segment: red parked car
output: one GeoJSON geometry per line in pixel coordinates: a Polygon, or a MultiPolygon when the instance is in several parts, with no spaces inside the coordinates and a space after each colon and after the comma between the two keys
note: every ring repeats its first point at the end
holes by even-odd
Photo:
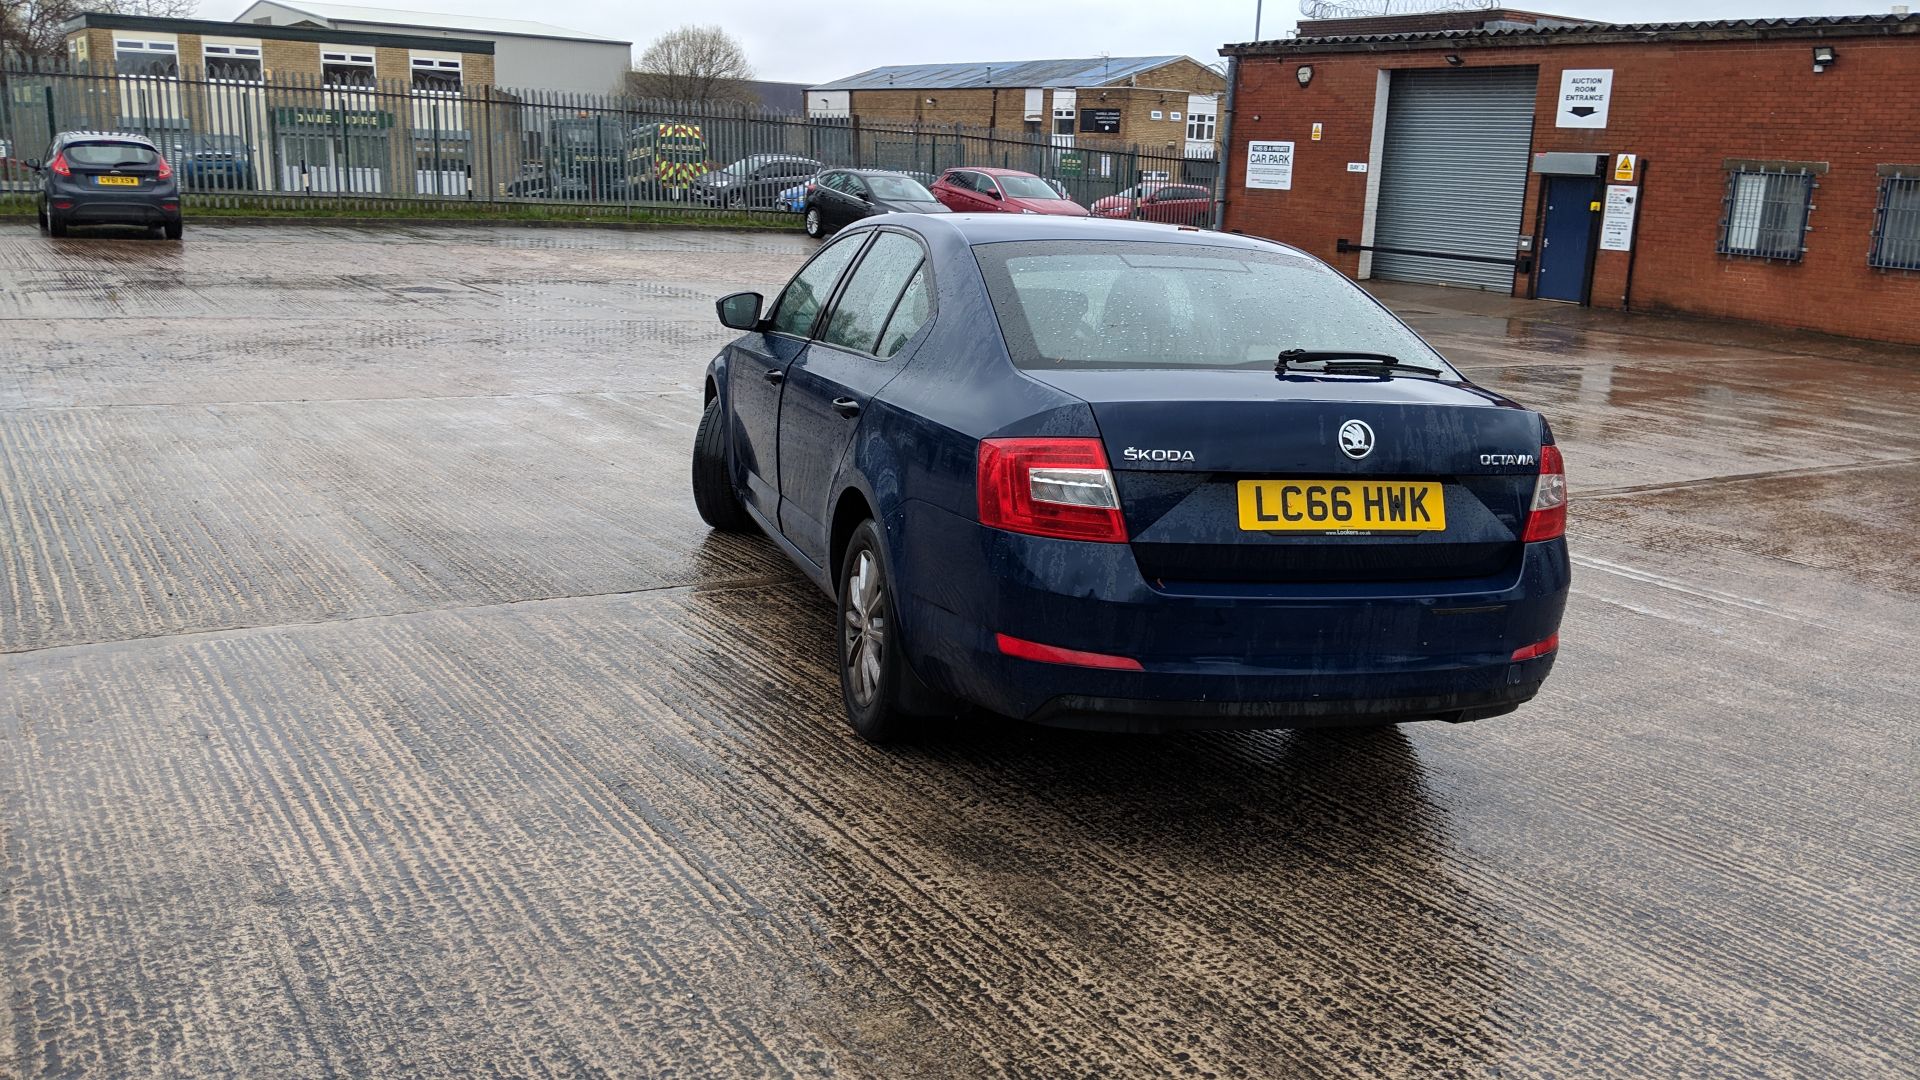
{"type": "Polygon", "coordinates": [[[1079,217],[1090,216],[1087,209],[1064,197],[1044,180],[1031,173],[999,168],[957,168],[948,170],[932,185],[931,191],[937,200],[956,212],[1024,213],[1079,217]]]}
{"type": "Polygon", "coordinates": [[[1138,219],[1182,225],[1206,226],[1211,224],[1213,208],[1211,191],[1201,186],[1160,183],[1146,183],[1097,201],[1092,205],[1092,216],[1107,218],[1128,219],[1135,217],[1135,201],[1139,200],[1138,219]]]}

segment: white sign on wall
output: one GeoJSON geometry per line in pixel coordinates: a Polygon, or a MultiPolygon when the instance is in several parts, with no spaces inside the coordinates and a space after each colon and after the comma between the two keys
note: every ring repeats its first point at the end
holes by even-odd
{"type": "Polygon", "coordinates": [[[1563,69],[1555,116],[1556,126],[1562,128],[1584,128],[1601,129],[1607,127],[1613,73],[1613,69],[1563,69]]]}
{"type": "Polygon", "coordinates": [[[1626,251],[1631,249],[1638,188],[1631,185],[1608,185],[1601,227],[1600,250],[1626,251]]]}
{"type": "Polygon", "coordinates": [[[1294,154],[1294,143],[1290,141],[1249,141],[1245,187],[1251,190],[1291,190],[1294,154]]]}

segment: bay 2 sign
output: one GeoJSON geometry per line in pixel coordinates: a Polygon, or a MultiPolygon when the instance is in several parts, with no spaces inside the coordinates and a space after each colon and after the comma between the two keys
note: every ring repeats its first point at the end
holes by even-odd
{"type": "Polygon", "coordinates": [[[1295,144],[1290,141],[1249,141],[1245,185],[1247,189],[1291,190],[1292,182],[1295,144]]]}

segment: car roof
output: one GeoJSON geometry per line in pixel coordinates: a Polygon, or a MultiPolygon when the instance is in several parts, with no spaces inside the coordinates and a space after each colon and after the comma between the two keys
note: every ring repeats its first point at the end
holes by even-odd
{"type": "Polygon", "coordinates": [[[967,171],[980,173],[992,176],[1026,176],[1038,178],[1036,174],[1020,170],[998,167],[985,167],[959,166],[947,171],[967,171]]]}
{"type": "Polygon", "coordinates": [[[61,143],[107,141],[115,141],[131,143],[158,149],[152,141],[145,136],[138,133],[88,130],[63,131],[56,135],[55,141],[61,143]]]}
{"type": "Polygon", "coordinates": [[[989,243],[1058,240],[1122,241],[1187,244],[1270,252],[1277,251],[1309,257],[1300,249],[1263,238],[1157,223],[1049,215],[1023,215],[1000,213],[963,213],[942,215],[888,215],[866,219],[851,228],[864,228],[880,223],[929,235],[947,229],[968,245],[989,243]]]}

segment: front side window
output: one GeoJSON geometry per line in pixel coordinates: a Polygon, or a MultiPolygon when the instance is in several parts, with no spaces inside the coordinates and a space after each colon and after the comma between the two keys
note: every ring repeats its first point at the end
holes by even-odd
{"type": "Polygon", "coordinates": [[[115,69],[117,75],[178,78],[178,51],[176,42],[124,39],[115,39],[115,69]]]}
{"type": "Polygon", "coordinates": [[[975,245],[974,250],[1012,359],[1023,368],[1273,369],[1284,350],[1383,353],[1443,377],[1456,378],[1441,356],[1343,275],[1308,258],[1279,251],[1194,244],[1065,240],[975,245]]]}
{"type": "Polygon", "coordinates": [[[1719,248],[1719,253],[1775,260],[1800,261],[1815,180],[1812,172],[1735,169],[1729,173],[1719,248]]]}
{"type": "Polygon", "coordinates": [[[815,321],[841,274],[867,238],[860,234],[852,234],[830,244],[819,252],[791,281],[780,297],[772,321],[773,331],[804,337],[810,334],[815,321]]]}
{"type": "Polygon", "coordinates": [[[263,72],[260,46],[209,43],[203,46],[206,75],[212,81],[261,82],[263,72]]]}
{"type": "Polygon", "coordinates": [[[1910,172],[1900,171],[1881,177],[1870,265],[1883,269],[1920,270],[1920,166],[1910,172]]]}
{"type": "Polygon", "coordinates": [[[462,87],[460,60],[414,56],[411,59],[412,87],[415,91],[442,93],[458,93],[462,87]]]}
{"type": "Polygon", "coordinates": [[[824,342],[862,353],[875,353],[878,340],[905,287],[922,263],[923,251],[917,242],[901,234],[888,232],[879,235],[845,287],[822,338],[824,342]]]}

